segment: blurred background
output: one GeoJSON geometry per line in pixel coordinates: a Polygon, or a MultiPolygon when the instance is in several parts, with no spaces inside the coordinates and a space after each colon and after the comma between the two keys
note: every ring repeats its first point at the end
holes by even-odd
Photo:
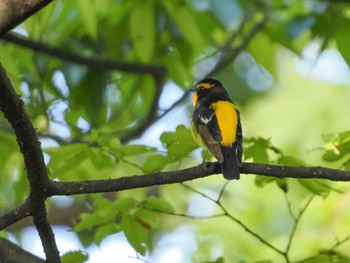
{"type": "MultiPolygon", "coordinates": [[[[56,0],[28,19],[20,26],[0,39],[0,59],[14,87],[23,100],[41,141],[50,178],[59,181],[72,181],[114,178],[187,168],[202,163],[203,152],[193,141],[188,128],[193,106],[188,89],[197,81],[206,76],[214,76],[222,82],[240,109],[244,134],[245,161],[289,165],[322,166],[339,169],[350,169],[350,128],[349,124],[350,100],[350,4],[345,1],[307,0],[293,1],[283,0],[249,1],[227,0],[158,0],[80,0],[76,1],[56,0]]],[[[53,226],[61,254],[67,253],[65,262],[320,262],[350,262],[350,212],[348,206],[350,195],[348,183],[332,183],[320,180],[275,179],[243,174],[240,181],[226,182],[221,174],[185,183],[130,190],[114,193],[51,198],[47,201],[50,222],[53,226]]],[[[11,129],[5,118],[0,116],[0,212],[5,213],[24,201],[29,192],[22,157],[11,129]]],[[[1,233],[32,253],[44,257],[43,250],[35,229],[29,219],[18,222],[1,233]]]]}

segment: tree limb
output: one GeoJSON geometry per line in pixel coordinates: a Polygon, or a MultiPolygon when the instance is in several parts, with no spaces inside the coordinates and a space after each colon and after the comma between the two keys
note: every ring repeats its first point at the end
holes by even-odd
{"type": "Polygon", "coordinates": [[[98,70],[114,70],[138,74],[149,74],[154,77],[155,85],[155,93],[151,107],[148,114],[140,121],[137,127],[134,127],[119,136],[121,141],[124,142],[128,141],[140,135],[151,125],[152,125],[157,118],[157,111],[159,107],[159,101],[164,85],[166,74],[167,73],[164,66],[152,64],[130,63],[104,59],[96,57],[86,57],[78,55],[60,48],[52,47],[41,42],[23,38],[16,34],[12,33],[8,33],[0,38],[6,41],[35,51],[40,52],[65,61],[81,65],[98,70]]]}
{"type": "MultiPolygon", "coordinates": [[[[166,172],[160,172],[144,175],[138,175],[105,180],[98,180],[71,182],[53,182],[46,197],[58,195],[72,195],[94,193],[99,193],[112,192],[167,184],[179,183],[209,176],[215,174],[221,173],[221,165],[217,162],[209,162],[197,166],[181,170],[166,172]]],[[[333,181],[341,181],[346,182],[350,181],[350,171],[332,169],[321,167],[307,167],[281,166],[268,164],[254,163],[244,163],[240,170],[241,174],[253,174],[265,176],[281,178],[314,179],[325,179],[333,181]]],[[[0,231],[9,225],[9,223],[5,224],[2,222],[9,222],[14,213],[13,210],[0,218],[0,231]]],[[[23,218],[29,216],[21,210],[27,209],[21,206],[15,209],[23,218]]],[[[17,222],[20,218],[16,218],[17,222]]]]}
{"type": "Polygon", "coordinates": [[[0,63],[0,109],[4,112],[5,116],[11,125],[15,133],[20,150],[23,155],[26,171],[27,178],[30,184],[30,194],[29,198],[30,202],[30,210],[32,214],[34,223],[41,239],[47,259],[49,262],[60,262],[59,254],[52,229],[47,219],[47,214],[45,204],[46,197],[51,185],[51,182],[48,177],[40,143],[37,137],[36,132],[24,108],[24,103],[15,92],[10,82],[2,65],[0,63]]]}
{"type": "MultiPolygon", "coordinates": [[[[70,195],[91,193],[108,192],[125,190],[166,184],[179,183],[209,176],[215,174],[221,173],[221,165],[217,162],[210,162],[182,170],[166,172],[159,172],[151,174],[125,177],[114,179],[71,182],[54,182],[49,196],[58,195],[70,195]]],[[[240,173],[245,174],[253,174],[281,178],[316,179],[314,178],[327,179],[333,181],[350,181],[350,171],[339,170],[321,167],[305,167],[281,166],[268,164],[252,163],[244,163],[240,170],[240,173]]]]}
{"type": "Polygon", "coordinates": [[[165,68],[159,65],[136,63],[130,63],[111,60],[104,59],[97,57],[87,57],[81,56],[71,52],[65,50],[61,48],[53,47],[39,41],[35,41],[28,39],[26,39],[14,33],[9,33],[0,37],[0,38],[6,41],[34,51],[42,53],[59,59],[65,61],[88,67],[93,69],[100,70],[113,70],[142,74],[161,75],[165,75],[165,68]]]}
{"type": "Polygon", "coordinates": [[[23,263],[24,258],[26,263],[41,263],[45,262],[44,260],[24,250],[20,247],[15,244],[4,238],[0,237],[0,262],[22,263],[23,263]]]}
{"type": "Polygon", "coordinates": [[[20,0],[2,0],[0,3],[0,36],[4,34],[9,31],[29,17],[53,1],[54,0],[32,0],[28,1],[20,0]]]}
{"type": "Polygon", "coordinates": [[[30,202],[28,198],[27,200],[16,208],[9,212],[5,214],[0,217],[0,229],[3,229],[21,220],[22,219],[31,215],[31,211],[30,202]]]}

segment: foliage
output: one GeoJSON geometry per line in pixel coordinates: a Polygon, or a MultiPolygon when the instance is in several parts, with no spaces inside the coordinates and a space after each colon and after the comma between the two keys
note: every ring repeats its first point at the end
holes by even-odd
{"type": "MultiPolygon", "coordinates": [[[[350,133],[348,125],[349,99],[349,76],[343,83],[314,77],[294,61],[305,55],[305,50],[316,45],[315,65],[325,52],[335,51],[342,56],[334,63],[350,65],[348,28],[350,24],[349,4],[333,1],[201,1],[109,0],[61,1],[57,0],[27,20],[16,30],[22,37],[33,41],[37,51],[21,45],[1,40],[0,59],[22,99],[41,140],[51,180],[68,181],[107,179],[189,167],[201,161],[188,127],[191,109],[186,92],[193,82],[210,73],[222,80],[241,110],[245,139],[244,161],[301,166],[318,164],[350,170],[350,133]],[[73,54],[92,61],[93,66],[72,61],[73,54]],[[110,61],[122,64],[118,70],[109,65],[110,61]],[[159,68],[164,68],[168,74],[160,77],[159,68]],[[41,44],[53,50],[53,54],[41,48],[41,44]],[[179,118],[176,111],[185,104],[179,118]],[[141,66],[150,69],[134,71],[141,66]]],[[[161,186],[148,189],[134,189],[105,196],[98,195],[73,197],[75,203],[87,202],[87,207],[72,228],[86,246],[92,243],[100,245],[107,236],[122,231],[133,248],[145,258],[155,256],[161,240],[167,234],[174,236],[182,225],[195,225],[188,235],[195,240],[196,250],[188,252],[185,247],[187,240],[178,245],[188,261],[203,262],[308,262],[349,262],[348,224],[350,216],[345,202],[349,187],[319,179],[305,180],[244,176],[240,181],[227,184],[219,175],[182,185],[161,186]]],[[[24,201],[29,191],[22,158],[11,129],[2,116],[0,122],[1,155],[0,160],[0,211],[7,211],[24,201]]],[[[62,262],[83,262],[88,259],[85,252],[75,251],[63,255],[62,262]]],[[[56,203],[49,200],[52,211],[59,209],[56,203]]],[[[70,218],[61,224],[70,224],[70,218]]]]}

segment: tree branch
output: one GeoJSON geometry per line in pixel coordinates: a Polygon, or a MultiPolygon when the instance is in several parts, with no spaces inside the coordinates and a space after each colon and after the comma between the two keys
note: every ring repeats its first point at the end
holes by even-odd
{"type": "Polygon", "coordinates": [[[86,57],[78,55],[60,48],[52,47],[48,45],[41,42],[23,38],[17,34],[13,33],[9,33],[0,37],[0,38],[6,41],[34,51],[38,52],[69,62],[85,66],[93,69],[100,70],[112,70],[123,71],[131,73],[145,74],[158,75],[165,75],[165,68],[159,65],[148,64],[134,63],[129,63],[111,60],[108,60],[96,57],[86,57]]]}
{"type": "Polygon", "coordinates": [[[165,78],[167,73],[165,67],[159,65],[135,63],[130,63],[108,60],[96,57],[85,57],[72,53],[60,48],[52,47],[44,43],[23,38],[16,34],[12,33],[8,33],[0,38],[6,41],[34,51],[40,52],[65,61],[81,65],[98,70],[113,70],[139,74],[149,74],[153,76],[155,83],[155,93],[151,107],[146,117],[139,121],[139,125],[131,129],[120,136],[121,141],[124,142],[128,141],[142,134],[150,125],[154,123],[157,118],[157,111],[159,107],[159,99],[163,89],[165,78]]]}
{"type": "Polygon", "coordinates": [[[5,239],[0,237],[0,258],[1,262],[22,263],[23,263],[24,258],[26,263],[41,263],[45,262],[44,260],[24,250],[20,247],[13,243],[5,239]]]}
{"type": "MultiPolygon", "coordinates": [[[[129,177],[123,177],[115,179],[72,182],[53,182],[53,185],[48,197],[56,195],[70,195],[92,193],[119,191],[165,184],[179,183],[221,173],[221,165],[217,162],[210,162],[182,170],[166,172],[160,172],[144,175],[137,175],[129,177]]],[[[241,174],[254,174],[273,177],[284,178],[315,179],[315,178],[332,180],[333,181],[350,181],[350,171],[339,170],[320,167],[303,167],[283,166],[255,163],[244,163],[240,170],[241,174]]]]}
{"type": "Polygon", "coordinates": [[[16,208],[9,212],[5,214],[0,217],[0,230],[1,230],[17,222],[26,217],[30,216],[31,214],[30,200],[28,198],[24,203],[20,205],[16,208]]]}
{"type": "MultiPolygon", "coordinates": [[[[47,259],[49,262],[60,262],[59,254],[52,229],[48,222],[45,204],[45,200],[49,189],[51,185],[51,182],[48,177],[40,144],[37,137],[36,132],[24,108],[23,102],[15,92],[10,82],[2,65],[0,63],[0,109],[4,112],[5,116],[11,125],[15,133],[20,150],[24,157],[24,161],[26,170],[27,178],[30,184],[30,194],[29,198],[30,202],[30,210],[32,214],[34,223],[41,239],[47,259]]],[[[25,213],[20,213],[23,215],[28,215],[25,213]]]]}
{"type": "Polygon", "coordinates": [[[53,1],[54,0],[32,0],[28,1],[20,0],[2,0],[0,3],[0,36],[4,34],[9,31],[29,17],[53,1]]]}

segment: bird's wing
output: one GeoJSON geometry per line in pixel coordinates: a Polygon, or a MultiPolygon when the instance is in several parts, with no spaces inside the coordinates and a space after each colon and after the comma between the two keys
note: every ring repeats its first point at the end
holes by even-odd
{"type": "Polygon", "coordinates": [[[236,140],[237,148],[236,153],[237,159],[239,166],[242,166],[242,162],[243,148],[243,139],[242,128],[240,118],[240,113],[237,109],[238,120],[237,127],[236,140]]]}
{"type": "Polygon", "coordinates": [[[203,142],[208,148],[210,152],[214,155],[218,162],[222,163],[224,159],[221,149],[220,143],[221,141],[221,136],[220,131],[214,111],[210,109],[202,107],[198,109],[194,112],[193,122],[194,121],[196,129],[201,138],[203,142]]]}

